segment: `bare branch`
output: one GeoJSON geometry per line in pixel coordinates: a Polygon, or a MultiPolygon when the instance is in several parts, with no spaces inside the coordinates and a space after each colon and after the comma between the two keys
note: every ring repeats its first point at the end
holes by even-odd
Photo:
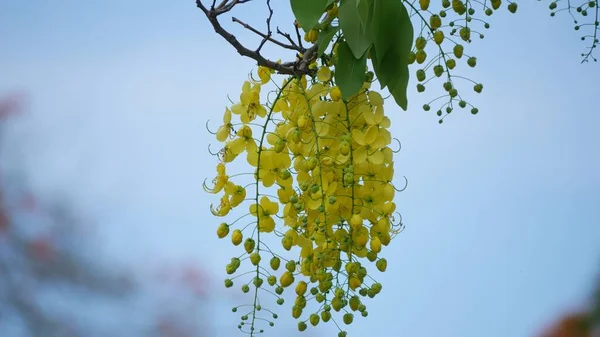
{"type": "Polygon", "coordinates": [[[250,1],[251,0],[231,0],[231,2],[223,1],[220,5],[213,9],[209,9],[202,4],[201,0],[196,0],[197,7],[201,9],[208,19],[216,33],[220,35],[230,44],[235,48],[240,55],[248,57],[255,60],[259,66],[264,66],[274,70],[280,74],[291,75],[297,76],[307,74],[314,74],[315,70],[308,67],[316,58],[317,45],[315,44],[306,51],[301,45],[288,45],[275,40],[271,38],[270,20],[273,12],[268,1],[270,14],[267,20],[268,33],[266,34],[260,32],[239,20],[235,18],[232,19],[246,28],[263,37],[263,41],[255,51],[243,46],[235,36],[224,29],[218,20],[218,16],[231,10],[235,5],[250,1]],[[260,50],[267,40],[287,49],[296,50],[303,54],[302,57],[294,62],[281,63],[270,60],[264,57],[260,54],[260,50]]]}
{"type": "Polygon", "coordinates": [[[297,22],[295,20],[294,24],[297,37],[298,43],[298,45],[302,48],[304,48],[302,42],[301,35],[299,30],[299,26],[297,22]]]}
{"type": "Polygon", "coordinates": [[[273,11],[270,5],[270,0],[266,0],[267,7],[269,12],[269,15],[266,20],[267,28],[267,32],[266,37],[264,37],[256,51],[258,53],[260,53],[260,51],[266,42],[271,38],[272,34],[270,23],[273,13],[273,11]]]}
{"type": "Polygon", "coordinates": [[[218,8],[222,8],[227,4],[228,0],[222,0],[222,2],[216,7],[218,8]]]}
{"type": "Polygon", "coordinates": [[[302,48],[295,43],[291,37],[290,34],[282,32],[279,28],[278,26],[277,29],[277,33],[285,37],[295,49],[300,51],[303,52],[306,50],[302,48]]]}
{"type": "Polygon", "coordinates": [[[219,15],[227,12],[231,10],[235,5],[245,3],[251,1],[249,0],[232,0],[230,3],[226,4],[223,5],[216,9],[217,15],[219,15]]]}
{"type": "Polygon", "coordinates": [[[234,18],[233,16],[232,21],[237,23],[241,25],[245,28],[262,37],[263,41],[267,40],[271,42],[284,48],[301,52],[304,52],[296,45],[291,45],[283,43],[261,32],[249,25],[235,17],[234,18]]]}

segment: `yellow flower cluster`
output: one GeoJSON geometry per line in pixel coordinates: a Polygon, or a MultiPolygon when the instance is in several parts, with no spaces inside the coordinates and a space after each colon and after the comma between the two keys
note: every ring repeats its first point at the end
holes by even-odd
{"type": "MultiPolygon", "coordinates": [[[[378,254],[400,230],[394,223],[395,204],[394,199],[396,190],[392,182],[394,171],[389,118],[384,115],[384,100],[378,92],[369,89],[370,83],[366,82],[360,92],[346,101],[342,101],[339,89],[333,83],[330,69],[324,66],[318,70],[316,78],[288,78],[278,90],[276,99],[267,105],[260,102],[261,87],[270,80],[271,72],[259,66],[260,81],[248,81],[243,84],[239,102],[225,110],[223,124],[216,133],[217,139],[225,144],[219,154],[220,161],[212,188],[205,187],[210,193],[223,193],[219,206],[210,209],[215,216],[223,217],[245,201],[249,202],[248,214],[254,219],[249,225],[236,227],[231,234],[232,243],[237,246],[244,241],[245,255],[233,259],[226,269],[228,274],[234,274],[246,256],[256,268],[254,273],[255,298],[251,311],[243,316],[239,328],[255,334],[255,318],[261,308],[257,296],[265,277],[269,285],[275,288],[278,304],[283,304],[282,291],[295,283],[296,300],[291,309],[292,317],[300,319],[310,300],[315,300],[318,310],[299,322],[298,329],[305,330],[308,321],[313,326],[332,319],[332,310],[341,314],[343,323],[351,324],[354,312],[368,314],[360,297],[374,297],[383,287],[367,276],[366,261],[373,262],[379,271],[385,271],[388,262],[378,254]],[[225,164],[235,161],[241,155],[253,169],[255,191],[249,192],[226,174],[225,164]],[[298,259],[286,260],[284,270],[278,272],[283,257],[274,250],[261,245],[265,235],[279,236],[283,250],[299,249],[298,259]],[[275,276],[260,264],[269,255],[269,265],[275,276]],[[240,123],[232,124],[232,113],[239,117],[240,123]],[[277,196],[266,193],[275,190],[277,196]]],[[[228,236],[234,223],[218,225],[217,233],[220,238],[228,236]]],[[[226,279],[225,286],[233,286],[233,279],[226,279]]],[[[242,290],[247,293],[249,284],[243,284],[242,290]]]]}

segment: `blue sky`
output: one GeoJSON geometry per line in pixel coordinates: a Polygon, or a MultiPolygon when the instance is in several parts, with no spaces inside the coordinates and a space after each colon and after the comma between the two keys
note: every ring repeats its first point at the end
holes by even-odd
{"type": "MultiPolygon", "coordinates": [[[[416,95],[413,82],[409,94],[409,111],[402,111],[390,101],[386,110],[393,120],[392,133],[402,141],[403,148],[396,158],[396,172],[409,178],[409,188],[396,199],[407,228],[384,253],[389,263],[388,272],[377,277],[384,286],[384,296],[371,301],[369,318],[356,320],[352,327],[353,336],[393,334],[415,336],[531,336],[561,313],[582,303],[592,288],[595,276],[600,272],[600,170],[598,97],[600,68],[597,64],[579,64],[583,46],[567,15],[550,18],[546,3],[520,1],[517,16],[505,11],[491,18],[492,29],[464,52],[478,56],[478,67],[465,73],[484,84],[484,94],[470,97],[481,113],[456,112],[439,126],[435,114],[420,109],[427,96],[416,95]]],[[[236,97],[254,62],[244,59],[215,34],[193,1],[0,1],[0,93],[24,89],[30,97],[28,115],[14,123],[7,147],[16,149],[39,192],[68,194],[74,204],[92,214],[101,229],[105,255],[125,263],[197,257],[213,273],[219,294],[224,265],[235,251],[218,242],[213,232],[219,220],[208,216],[208,204],[214,200],[201,189],[203,179],[214,176],[214,160],[206,153],[206,143],[215,143],[203,126],[208,118],[218,123],[229,96],[236,97]]],[[[261,7],[238,14],[250,22],[261,22],[261,7]]],[[[237,317],[225,310],[220,324],[237,323],[237,317]]],[[[277,19],[284,23],[292,17],[283,9],[277,19]]],[[[331,326],[318,331],[333,332],[331,326]]],[[[285,1],[276,5],[285,10],[285,1]]]]}

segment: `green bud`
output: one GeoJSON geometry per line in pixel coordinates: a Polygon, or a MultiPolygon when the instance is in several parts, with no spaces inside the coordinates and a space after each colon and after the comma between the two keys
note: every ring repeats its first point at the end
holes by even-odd
{"type": "Polygon", "coordinates": [[[249,254],[254,250],[255,246],[255,241],[251,238],[247,238],[244,243],[244,247],[246,252],[249,254]]]}
{"type": "Polygon", "coordinates": [[[270,261],[270,265],[273,270],[278,270],[278,269],[280,265],[280,259],[277,257],[272,257],[270,261]]]}
{"type": "Polygon", "coordinates": [[[476,57],[470,57],[467,62],[467,64],[471,67],[475,67],[476,65],[476,57]]]}
{"type": "Polygon", "coordinates": [[[292,260],[291,260],[287,262],[285,268],[291,273],[293,273],[296,269],[296,262],[292,260]]]}
{"type": "Polygon", "coordinates": [[[343,317],[343,322],[348,325],[352,323],[353,321],[353,314],[349,313],[345,313],[343,317]]]}
{"type": "Polygon", "coordinates": [[[448,59],[446,62],[447,67],[450,69],[454,69],[456,65],[456,61],[453,59],[448,59]]]}
{"type": "Polygon", "coordinates": [[[455,57],[460,59],[463,56],[464,48],[462,45],[458,44],[453,47],[453,52],[455,56],[455,57]]]}
{"type": "Polygon", "coordinates": [[[291,178],[291,174],[289,170],[287,169],[285,169],[280,172],[280,176],[283,180],[287,180],[287,179],[291,178]]]}
{"type": "Polygon", "coordinates": [[[315,194],[319,192],[319,186],[317,184],[313,184],[311,187],[311,193],[315,194]]]}
{"type": "Polygon", "coordinates": [[[320,320],[320,319],[319,315],[315,314],[311,314],[309,320],[312,326],[317,326],[320,320]]]}

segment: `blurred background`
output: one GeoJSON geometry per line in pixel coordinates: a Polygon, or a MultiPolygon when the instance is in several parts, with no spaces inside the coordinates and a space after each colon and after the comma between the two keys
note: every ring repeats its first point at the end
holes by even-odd
{"type": "MultiPolygon", "coordinates": [[[[206,144],[216,143],[205,127],[206,120],[215,130],[230,96],[235,99],[253,65],[218,37],[192,1],[33,1],[0,0],[0,336],[236,336],[238,317],[230,308],[244,300],[239,291],[223,288],[224,266],[237,251],[217,239],[215,230],[220,220],[209,215],[209,204],[216,201],[202,190],[203,179],[213,177],[216,160],[207,153],[206,144]]],[[[386,335],[433,336],[588,336],[577,331],[592,317],[598,317],[600,262],[600,118],[598,101],[600,70],[598,64],[579,64],[584,46],[567,15],[550,18],[546,2],[521,2],[517,15],[502,13],[491,18],[492,29],[467,52],[478,56],[478,67],[462,74],[484,83],[484,94],[470,98],[481,111],[476,117],[466,111],[454,113],[440,126],[434,112],[423,112],[419,107],[440,93],[433,88],[422,96],[411,86],[407,113],[390,104],[393,134],[402,141],[402,151],[396,156],[396,173],[407,177],[410,185],[396,200],[407,228],[384,253],[389,264],[387,273],[375,276],[384,285],[383,295],[369,303],[369,318],[354,320],[350,336],[386,335]]],[[[295,322],[282,310],[276,327],[266,330],[268,336],[296,335],[295,322]]],[[[265,8],[259,3],[236,15],[260,26],[265,17],[265,8]]],[[[293,20],[285,1],[273,4],[282,27],[293,20]]],[[[306,331],[305,336],[333,335],[336,328],[327,325],[306,331]]],[[[253,39],[245,31],[232,29],[240,39],[253,39]]],[[[272,47],[273,58],[286,58],[272,47]]]]}

